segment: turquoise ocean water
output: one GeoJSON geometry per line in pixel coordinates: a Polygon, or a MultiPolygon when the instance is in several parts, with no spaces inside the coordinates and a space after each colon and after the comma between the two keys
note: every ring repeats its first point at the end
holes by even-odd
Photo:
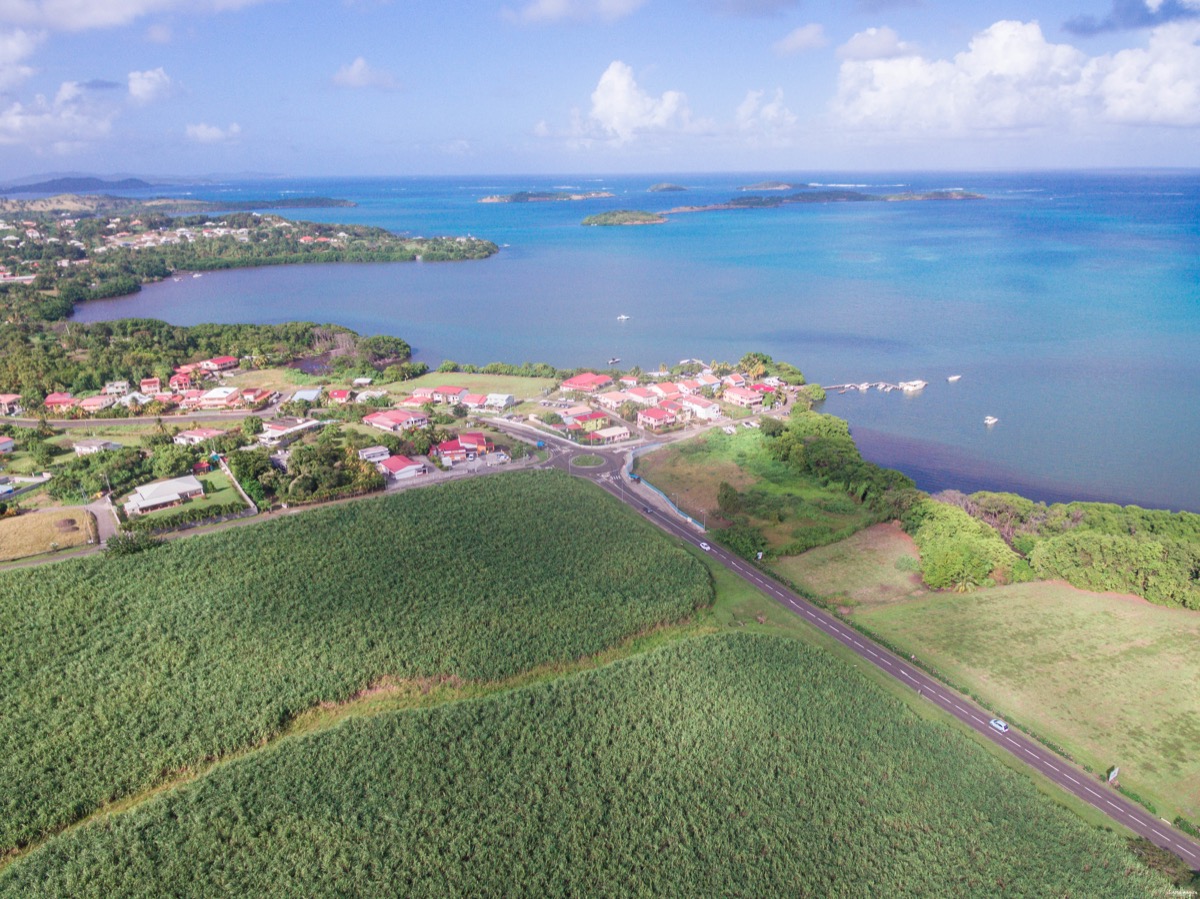
{"type": "Polygon", "coordinates": [[[685,358],[734,360],[753,349],[796,363],[811,380],[826,384],[923,379],[930,383],[920,394],[832,393],[823,410],[848,418],[867,457],[908,472],[926,489],[1012,489],[1040,499],[1088,498],[1200,512],[1200,172],[1115,173],[903,174],[758,173],[731,175],[683,175],[269,180],[155,191],[209,199],[317,195],[351,198],[357,207],[283,211],[289,217],[378,225],[420,235],[470,233],[505,245],[497,257],[478,263],[279,267],[219,273],[151,286],[134,296],[85,304],[75,314],[82,322],[143,315],[177,323],[308,320],[338,322],[361,332],[399,334],[428,362],[547,361],[564,367],[604,365],[611,356],[649,369],[685,358]],[[804,205],[675,215],[665,226],[583,229],[583,216],[610,208],[662,209],[719,202],[740,194],[737,187],[765,179],[857,186],[865,192],[964,188],[986,196],[979,201],[804,205]],[[612,191],[614,198],[569,203],[479,204],[486,194],[561,187],[612,191]],[[686,185],[686,193],[648,193],[658,180],[686,185]]]}

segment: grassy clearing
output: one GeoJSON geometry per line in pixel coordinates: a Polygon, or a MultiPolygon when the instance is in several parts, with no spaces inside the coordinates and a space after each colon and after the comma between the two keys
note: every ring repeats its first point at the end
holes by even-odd
{"type": "Polygon", "coordinates": [[[870,607],[929,595],[917,568],[919,559],[914,542],[895,523],[883,523],[869,527],[837,543],[811,550],[796,556],[774,560],[772,567],[789,580],[832,603],[849,608],[870,607]]]}
{"type": "Polygon", "coordinates": [[[772,550],[793,543],[806,532],[817,530],[831,534],[858,530],[875,520],[872,512],[840,489],[825,487],[770,456],[760,430],[739,428],[733,436],[715,428],[693,439],[677,443],[638,458],[636,472],[672,498],[684,511],[719,519],[718,490],[723,481],[746,496],[746,509],[750,525],[760,528],[772,550]]]}
{"type": "Polygon", "coordinates": [[[416,379],[379,385],[398,396],[410,394],[415,387],[457,386],[465,388],[470,392],[486,394],[490,393],[511,394],[519,400],[540,398],[543,392],[556,386],[557,382],[551,379],[501,375],[431,372],[416,379]]]}
{"type": "Polygon", "coordinates": [[[287,740],[130,811],[56,839],[0,872],[0,896],[99,896],[136,890],[145,895],[427,895],[884,895],[955,896],[1028,895],[1145,896],[1167,886],[1131,860],[1120,837],[1090,827],[1039,795],[1027,779],[1007,771],[976,745],[923,720],[839,660],[792,640],[737,633],[686,640],[605,667],[481,700],[348,720],[331,729],[287,740]]]}
{"type": "Polygon", "coordinates": [[[53,508],[46,510],[0,519],[0,561],[6,561],[83,545],[96,540],[96,523],[91,513],[79,508],[53,508]]]}
{"type": "Polygon", "coordinates": [[[1064,747],[1076,760],[1097,772],[1119,763],[1123,785],[1153,802],[1161,816],[1200,819],[1200,766],[1194,749],[1200,744],[1200,656],[1200,617],[1193,612],[1158,607],[1135,598],[1090,593],[1057,583],[1034,583],[982,590],[969,595],[938,594],[914,601],[859,608],[854,617],[876,632],[940,670],[947,678],[979,695],[986,704],[1064,747]]]}
{"type": "Polygon", "coordinates": [[[292,718],[322,702],[340,702],[384,678],[491,680],[601,651],[657,623],[681,619],[711,601],[710,579],[701,565],[595,486],[559,473],[536,471],[489,477],[353,503],[171,544],[138,556],[87,560],[0,575],[0,694],[5,697],[5,726],[0,729],[0,848],[34,840],[114,800],[175,778],[176,773],[278,735],[292,718]]]}

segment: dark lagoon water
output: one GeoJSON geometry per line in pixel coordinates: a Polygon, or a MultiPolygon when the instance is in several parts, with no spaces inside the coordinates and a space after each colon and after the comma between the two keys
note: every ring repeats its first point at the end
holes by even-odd
{"type": "Polygon", "coordinates": [[[471,263],[275,267],[219,273],[154,285],[133,296],[82,305],[75,319],[89,322],[137,315],[176,323],[309,320],[337,322],[363,333],[391,333],[407,339],[427,362],[547,361],[562,366],[603,366],[610,356],[648,368],[690,357],[732,360],[754,349],[797,363],[811,380],[826,384],[923,379],[930,385],[918,395],[832,392],[824,410],[849,419],[868,457],[911,473],[924,488],[1014,489],[1039,499],[1091,498],[1200,512],[1200,172],[853,175],[821,173],[411,179],[337,179],[230,183],[189,189],[204,199],[323,195],[355,200],[357,207],[284,211],[289,217],[371,224],[420,235],[471,233],[505,245],[493,259],[471,263]],[[978,201],[804,205],[675,215],[665,226],[583,229],[583,216],[610,208],[664,209],[724,201],[764,177],[800,183],[853,184],[868,192],[962,188],[985,195],[978,201]],[[568,203],[479,204],[485,194],[566,187],[613,191],[614,198],[568,203]],[[684,184],[687,193],[648,193],[657,180],[684,184]]]}

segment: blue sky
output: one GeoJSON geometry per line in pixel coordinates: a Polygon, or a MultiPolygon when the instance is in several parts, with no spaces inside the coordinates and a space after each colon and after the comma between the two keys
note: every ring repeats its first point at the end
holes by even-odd
{"type": "Polygon", "coordinates": [[[1060,2],[924,0],[446,0],[0,0],[0,181],[42,172],[76,171],[170,175],[251,171],[298,175],[941,169],[1181,166],[1200,165],[1200,0],[1064,0],[1060,2]]]}

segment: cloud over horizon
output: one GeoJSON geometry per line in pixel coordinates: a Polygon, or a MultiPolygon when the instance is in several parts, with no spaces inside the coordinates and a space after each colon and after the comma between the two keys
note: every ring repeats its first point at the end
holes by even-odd
{"type": "Polygon", "coordinates": [[[128,89],[130,97],[134,102],[140,105],[145,105],[168,96],[172,87],[172,82],[162,66],[152,70],[144,71],[131,71],[128,75],[128,89]]]}
{"type": "Polygon", "coordinates": [[[238,9],[268,1],[264,0],[1,0],[0,5],[0,23],[22,26],[30,26],[60,31],[75,32],[126,25],[144,16],[176,10],[187,12],[220,12],[238,9]]]}
{"type": "Polygon", "coordinates": [[[609,22],[625,18],[645,4],[646,0],[531,0],[518,10],[504,9],[504,16],[510,20],[533,23],[565,21],[569,20],[584,21],[596,19],[609,22]]]}
{"type": "Polygon", "coordinates": [[[790,33],[771,46],[777,55],[791,55],[812,49],[816,49],[826,46],[829,42],[822,25],[818,23],[810,23],[793,29],[790,33]]]}
{"type": "Polygon", "coordinates": [[[1089,127],[1102,124],[1193,126],[1200,123],[1200,23],[1182,23],[1160,27],[1152,33],[1146,45],[1092,58],[1069,44],[1048,43],[1037,22],[1000,21],[972,37],[967,49],[950,59],[928,59],[917,55],[844,60],[839,72],[837,93],[830,106],[835,119],[848,127],[898,133],[941,133],[953,135],[1023,129],[1089,127]]]}
{"type": "Polygon", "coordinates": [[[691,115],[686,96],[681,92],[669,89],[656,99],[637,84],[631,66],[616,59],[603,73],[591,97],[590,121],[596,125],[605,137],[619,144],[627,143],[643,133],[679,130],[687,130],[691,124],[691,115]]]}
{"type": "Polygon", "coordinates": [[[197,143],[210,144],[222,143],[235,140],[240,136],[241,128],[237,123],[232,123],[225,129],[205,123],[187,124],[185,134],[188,139],[197,143]]]}

